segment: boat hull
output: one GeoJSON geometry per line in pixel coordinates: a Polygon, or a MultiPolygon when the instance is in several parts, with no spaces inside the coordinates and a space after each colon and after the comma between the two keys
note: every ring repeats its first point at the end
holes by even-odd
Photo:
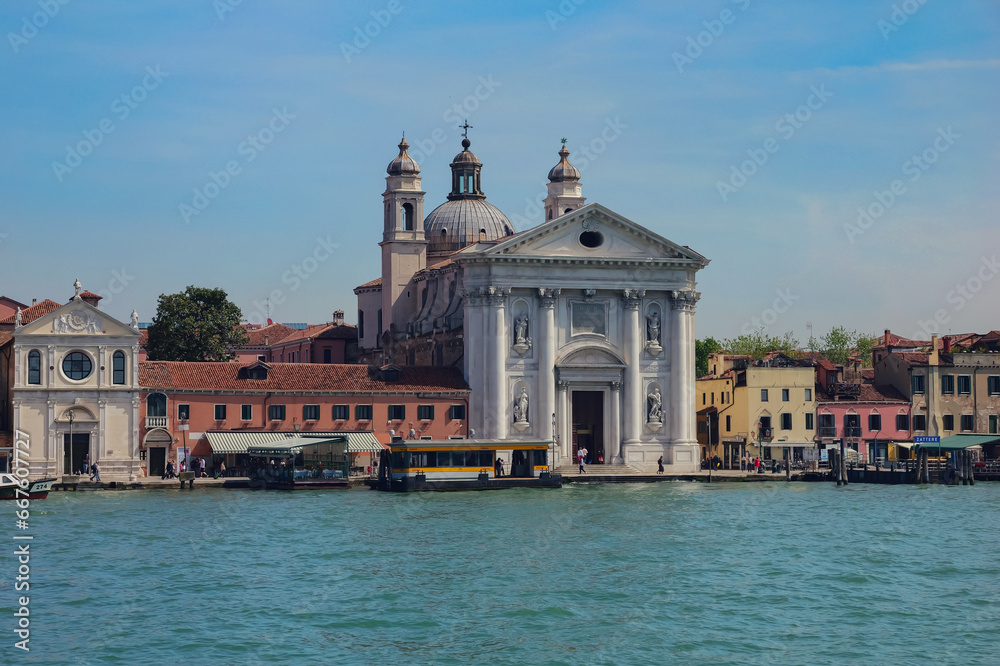
{"type": "Polygon", "coordinates": [[[28,499],[33,500],[46,499],[56,479],[52,478],[39,480],[29,483],[27,491],[22,490],[18,485],[8,485],[0,486],[0,500],[28,499]],[[21,490],[20,494],[17,490],[21,490]]]}

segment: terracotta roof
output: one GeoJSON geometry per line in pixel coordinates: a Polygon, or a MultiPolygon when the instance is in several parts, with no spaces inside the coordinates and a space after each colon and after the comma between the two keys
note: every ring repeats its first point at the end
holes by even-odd
{"type": "MultiPolygon", "coordinates": [[[[352,325],[340,325],[329,323],[327,324],[311,325],[305,329],[295,330],[289,335],[280,341],[282,346],[288,344],[311,338],[314,339],[357,339],[357,327],[352,325]]],[[[276,343],[272,342],[272,346],[276,343]]]]}
{"type": "Polygon", "coordinates": [[[265,346],[265,339],[267,345],[274,344],[286,338],[297,330],[279,323],[273,323],[269,325],[251,330],[247,330],[249,341],[246,346],[265,346]]]}
{"type": "MultiPolygon", "coordinates": [[[[91,298],[100,300],[104,298],[98,294],[85,290],[80,292],[80,298],[91,298]]],[[[69,299],[73,301],[73,298],[69,299]]]]}
{"type": "Polygon", "coordinates": [[[911,365],[927,365],[929,353],[921,352],[893,352],[893,355],[900,357],[905,362],[911,365]]]}
{"type": "Polygon", "coordinates": [[[374,287],[382,287],[382,278],[380,277],[361,285],[357,286],[355,289],[369,288],[374,287]]]}
{"type": "Polygon", "coordinates": [[[874,381],[875,372],[873,368],[862,368],[861,373],[862,379],[866,382],[870,383],[874,381]]]}
{"type": "Polygon", "coordinates": [[[1,347],[11,340],[14,334],[10,331],[0,330],[0,347],[1,347]]]}
{"type": "Polygon", "coordinates": [[[816,361],[816,365],[823,368],[827,370],[836,370],[836,365],[827,359],[821,359],[816,361]]]}
{"type": "Polygon", "coordinates": [[[896,402],[904,404],[910,403],[898,390],[889,385],[877,386],[863,383],[859,385],[859,393],[857,399],[849,398],[843,398],[840,400],[834,401],[831,395],[821,386],[817,384],[816,399],[820,402],[848,402],[852,403],[875,402],[896,402]]]}
{"type": "MultiPolygon", "coordinates": [[[[27,324],[63,306],[51,300],[47,299],[21,311],[22,317],[22,325],[27,324]]],[[[16,313],[0,321],[0,324],[15,324],[16,313]]]]}
{"type": "MultiPolygon", "coordinates": [[[[888,337],[890,345],[894,347],[917,348],[929,346],[931,343],[930,339],[925,341],[908,339],[890,332],[888,337]]],[[[879,349],[886,349],[886,339],[884,335],[878,337],[878,343],[872,348],[879,349]]]]}
{"type": "Polygon", "coordinates": [[[148,329],[139,329],[139,344],[143,347],[147,345],[148,339],[148,329]]]}
{"type": "Polygon", "coordinates": [[[410,366],[399,367],[399,381],[383,381],[379,371],[364,365],[289,363],[274,363],[267,380],[240,379],[239,369],[253,365],[228,362],[188,362],[146,361],[139,363],[139,382],[142,387],[167,390],[176,389],[231,390],[270,392],[282,391],[293,392],[316,391],[341,392],[468,392],[469,388],[458,368],[410,366]]]}

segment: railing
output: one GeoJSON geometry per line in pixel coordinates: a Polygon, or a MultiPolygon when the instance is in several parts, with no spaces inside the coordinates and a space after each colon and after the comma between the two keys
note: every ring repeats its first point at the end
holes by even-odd
{"type": "Polygon", "coordinates": [[[146,416],[146,429],[159,428],[168,428],[168,417],[164,416],[146,416]]]}
{"type": "Polygon", "coordinates": [[[819,426],[819,436],[822,438],[833,438],[837,437],[837,430],[836,426],[819,426]]]}
{"type": "Polygon", "coordinates": [[[862,434],[862,430],[860,426],[845,426],[844,431],[844,436],[847,438],[861,438],[862,434]]]}

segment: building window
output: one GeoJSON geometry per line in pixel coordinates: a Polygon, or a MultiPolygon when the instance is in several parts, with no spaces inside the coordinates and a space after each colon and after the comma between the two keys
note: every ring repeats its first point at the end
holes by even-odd
{"type": "MultiPolygon", "coordinates": [[[[341,404],[332,406],[332,418],[336,421],[349,419],[349,406],[345,404],[341,404]]],[[[369,405],[364,405],[364,407],[370,407],[369,405]]]]}
{"type": "Polygon", "coordinates": [[[226,418],[226,410],[227,406],[224,404],[216,404],[214,407],[214,414],[215,420],[220,421],[224,421],[226,418]]]}
{"type": "Polygon", "coordinates": [[[731,417],[730,415],[726,415],[726,430],[727,432],[731,432],[731,417]]]}
{"type": "Polygon", "coordinates": [[[363,310],[359,310],[358,313],[358,326],[357,324],[358,339],[361,340],[364,338],[364,314],[363,310]]]}
{"type": "Polygon", "coordinates": [[[954,415],[950,414],[945,414],[942,418],[942,426],[943,430],[948,431],[954,431],[954,415]]]}
{"type": "Polygon", "coordinates": [[[974,415],[968,414],[963,414],[961,417],[961,430],[965,432],[970,432],[975,430],[974,415]]]}
{"type": "Polygon", "coordinates": [[[792,430],[792,413],[781,413],[781,430],[792,430]]]}
{"type": "Polygon", "coordinates": [[[926,415],[922,414],[913,414],[913,431],[926,431],[926,415]]]}
{"type": "Polygon", "coordinates": [[[308,404],[303,406],[303,420],[308,421],[318,421],[320,417],[320,408],[318,404],[308,404]]]}
{"type": "Polygon", "coordinates": [[[761,401],[764,402],[768,402],[768,389],[761,389],[761,401]]]}
{"type": "Polygon", "coordinates": [[[859,414],[846,414],[844,417],[844,436],[850,438],[859,438],[862,436],[861,429],[861,422],[859,414]]]}
{"type": "Polygon", "coordinates": [[[707,393],[703,393],[703,406],[707,405],[707,393]]]}
{"type": "Polygon", "coordinates": [[[925,375],[913,375],[911,379],[912,393],[917,394],[925,394],[925,375]]]}
{"type": "Polygon", "coordinates": [[[125,354],[121,351],[117,351],[113,353],[112,362],[112,383],[116,385],[123,385],[126,383],[125,376],[125,354]]]}
{"type": "Polygon", "coordinates": [[[323,350],[323,364],[332,364],[332,350],[328,348],[323,350]]]}
{"type": "Polygon", "coordinates": [[[897,431],[905,432],[909,432],[909,415],[905,414],[897,414],[896,421],[896,427],[897,431]]]}
{"type": "Polygon", "coordinates": [[[998,427],[1000,419],[998,419],[998,415],[989,415],[988,422],[989,434],[998,434],[998,427]]]}
{"type": "Polygon", "coordinates": [[[405,420],[405,405],[388,405],[388,420],[405,420]]]}
{"type": "Polygon", "coordinates": [[[165,395],[161,393],[152,393],[147,396],[147,417],[166,417],[167,415],[166,407],[167,403],[167,399],[165,395]]]}
{"type": "Polygon", "coordinates": [[[178,420],[190,420],[190,408],[189,404],[177,404],[177,416],[178,420]]]}
{"type": "Polygon", "coordinates": [[[92,373],[93,365],[89,356],[82,352],[72,352],[64,358],[62,366],[63,372],[69,379],[76,380],[81,380],[86,378],[92,373]]]}
{"type": "Polygon", "coordinates": [[[414,231],[414,209],[412,203],[405,203],[402,205],[403,221],[403,230],[410,231],[414,231]]]}
{"type": "Polygon", "coordinates": [[[805,391],[805,401],[808,401],[806,402],[812,401],[812,389],[808,388],[807,388],[803,391],[805,391]]]}
{"type": "Polygon", "coordinates": [[[1000,376],[988,376],[987,381],[988,395],[992,396],[996,396],[1000,395],[1000,376]]]}
{"type": "Polygon", "coordinates": [[[417,416],[419,420],[425,421],[434,420],[434,405],[418,405],[417,412],[417,416]]]}
{"type": "Polygon", "coordinates": [[[241,407],[241,420],[246,421],[251,421],[253,417],[253,406],[249,404],[242,404],[241,407]]]}
{"type": "Polygon", "coordinates": [[[941,394],[954,394],[955,383],[954,380],[955,379],[954,375],[941,375],[941,394]]]}
{"type": "Polygon", "coordinates": [[[261,354],[256,356],[258,361],[266,362],[266,355],[261,354]]]}
{"type": "Polygon", "coordinates": [[[714,397],[715,399],[715,394],[713,391],[711,394],[711,404],[713,405],[715,404],[714,397]]]}
{"type": "Polygon", "coordinates": [[[805,414],[805,430],[814,430],[814,414],[810,412],[805,414]]]}
{"type": "Polygon", "coordinates": [[[361,421],[370,421],[373,417],[373,405],[366,405],[358,404],[355,410],[356,416],[356,420],[361,421]]]}
{"type": "Polygon", "coordinates": [[[268,410],[268,418],[272,421],[285,421],[286,411],[285,405],[274,404],[276,405],[269,405],[268,410]]]}
{"type": "Polygon", "coordinates": [[[788,402],[790,398],[789,395],[789,389],[782,389],[782,401],[784,402],[788,402]]]}
{"type": "Polygon", "coordinates": [[[959,375],[958,378],[958,395],[971,395],[971,376],[967,375],[959,375]]]}
{"type": "Polygon", "coordinates": [[[881,429],[881,415],[877,413],[872,413],[874,414],[869,414],[868,425],[869,430],[873,432],[879,432],[881,429]]]}
{"type": "Polygon", "coordinates": [[[466,416],[466,406],[463,404],[452,404],[449,409],[449,420],[465,420],[466,416]]]}
{"type": "Polygon", "coordinates": [[[377,312],[377,320],[376,343],[375,347],[381,347],[381,337],[382,333],[383,315],[381,307],[377,312]]]}
{"type": "Polygon", "coordinates": [[[28,385],[37,385],[41,384],[40,374],[41,370],[41,359],[40,352],[36,350],[32,350],[28,355],[28,385]]]}
{"type": "Polygon", "coordinates": [[[835,414],[823,413],[819,415],[819,426],[821,430],[821,437],[836,437],[836,431],[835,414]]]}

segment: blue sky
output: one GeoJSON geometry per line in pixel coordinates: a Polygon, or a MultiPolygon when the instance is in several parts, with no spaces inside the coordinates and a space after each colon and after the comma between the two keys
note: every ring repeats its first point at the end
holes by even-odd
{"type": "Polygon", "coordinates": [[[11,1],[0,4],[0,110],[0,293],[22,301],[69,298],[74,278],[107,297],[102,308],[125,321],[133,306],[145,322],[153,317],[157,296],[194,285],[223,287],[251,320],[261,319],[271,294],[270,315],[277,321],[319,323],[341,308],[355,321],[354,287],[379,275],[384,171],[404,130],[422,169],[427,212],[444,200],[450,186],[449,161],[461,149],[457,118],[469,118],[473,149],[483,162],[483,190],[520,230],[542,221],[532,213],[563,136],[583,172],[584,195],[713,260],[700,276],[697,335],[725,338],[765,323],[770,334],[792,331],[802,341],[834,326],[907,335],[1000,329],[1000,233],[997,179],[1000,154],[1000,7],[988,0],[818,3],[716,0],[708,2],[290,2],[182,0],[138,2],[11,1]]]}

